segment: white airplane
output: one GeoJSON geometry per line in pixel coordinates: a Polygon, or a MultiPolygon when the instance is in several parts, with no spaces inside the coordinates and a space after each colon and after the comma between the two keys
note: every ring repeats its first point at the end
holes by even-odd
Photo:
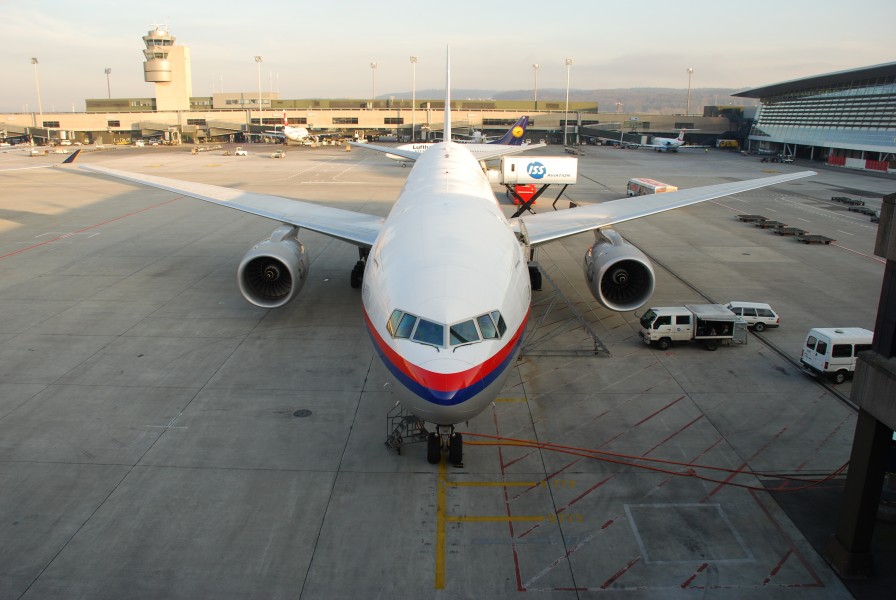
{"type": "Polygon", "coordinates": [[[263,135],[270,137],[276,137],[296,142],[300,142],[310,137],[310,134],[307,128],[289,126],[285,110],[284,110],[282,128],[274,131],[265,131],[263,135]]]}
{"type": "MultiPolygon", "coordinates": [[[[358,246],[363,258],[352,271],[351,286],[361,288],[362,313],[372,345],[387,370],[395,396],[407,410],[436,427],[428,434],[427,460],[438,464],[445,451],[453,464],[462,464],[463,440],[453,425],[467,421],[488,407],[498,395],[517,358],[529,316],[534,265],[528,265],[529,249],[572,235],[594,230],[595,238],[586,249],[583,272],[592,295],[603,305],[617,311],[632,311],[648,302],[654,287],[654,273],[646,256],[610,228],[613,224],[765,186],[774,185],[815,174],[809,171],[640,197],[507,219],[478,160],[465,143],[441,142],[418,155],[395,204],[386,218],[275,196],[82,164],[80,169],[170,191],[279,221],[272,235],[249,249],[236,270],[239,287],[246,300],[265,308],[281,307],[297,295],[309,273],[309,257],[297,236],[302,227],[358,246]]],[[[446,74],[445,126],[450,140],[450,66],[446,74]]],[[[496,157],[520,147],[491,145],[496,157]]],[[[395,148],[356,144],[386,153],[395,148]]]]}
{"type": "MultiPolygon", "coordinates": [[[[495,140],[487,142],[481,142],[475,139],[471,141],[461,141],[470,152],[478,158],[485,155],[493,154],[495,145],[521,147],[520,151],[542,147],[546,144],[523,145],[523,140],[529,120],[528,115],[519,118],[509,130],[501,137],[495,140]]],[[[386,155],[390,159],[398,161],[405,167],[409,161],[415,160],[417,156],[436,144],[432,142],[420,142],[409,144],[405,144],[390,148],[386,155]]],[[[385,147],[362,144],[355,144],[361,147],[365,147],[379,150],[385,147]]]]}
{"type": "MultiPolygon", "coordinates": [[[[687,129],[681,129],[679,135],[675,138],[653,137],[653,138],[650,144],[638,144],[635,146],[642,148],[650,148],[654,149],[658,152],[677,152],[679,148],[684,145],[684,135],[687,129]]],[[[631,146],[635,144],[630,143],[626,145],[631,146]]],[[[694,146],[701,148],[705,146],[694,146]]]]}

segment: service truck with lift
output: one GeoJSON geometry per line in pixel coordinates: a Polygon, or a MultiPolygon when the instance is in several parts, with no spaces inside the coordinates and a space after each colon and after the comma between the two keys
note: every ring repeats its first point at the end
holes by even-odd
{"type": "Polygon", "coordinates": [[[683,306],[659,307],[650,307],[640,319],[639,337],[645,343],[666,351],[676,341],[696,340],[702,342],[707,350],[716,350],[720,344],[747,344],[747,323],[727,308],[719,304],[692,304],[683,306]]]}

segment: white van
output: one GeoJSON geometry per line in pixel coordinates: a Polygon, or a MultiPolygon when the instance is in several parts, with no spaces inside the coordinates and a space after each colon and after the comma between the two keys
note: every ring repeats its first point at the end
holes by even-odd
{"type": "Polygon", "coordinates": [[[834,383],[842,383],[855,369],[857,354],[862,351],[871,349],[874,332],[865,329],[852,327],[840,328],[813,328],[808,333],[802,350],[800,362],[806,368],[819,375],[831,375],[834,383]]]}
{"type": "Polygon", "coordinates": [[[747,322],[748,326],[753,328],[757,332],[761,332],[766,328],[775,328],[780,326],[780,317],[771,308],[768,304],[763,303],[736,301],[731,301],[724,306],[733,312],[747,322]]]}

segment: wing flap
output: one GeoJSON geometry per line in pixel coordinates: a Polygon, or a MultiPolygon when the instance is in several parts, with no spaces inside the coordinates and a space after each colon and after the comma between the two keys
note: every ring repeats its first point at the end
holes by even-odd
{"type": "Polygon", "coordinates": [[[721,197],[748,191],[754,189],[787,182],[816,174],[811,170],[797,173],[715,185],[658,194],[608,201],[595,206],[580,207],[553,212],[527,216],[517,219],[524,225],[520,229],[525,232],[529,244],[533,246],[580,233],[721,197]]]}
{"type": "Polygon", "coordinates": [[[176,193],[307,229],[360,246],[371,246],[380,232],[384,219],[376,216],[280,197],[211,185],[121,171],[93,165],[85,164],[76,168],[176,193]]]}

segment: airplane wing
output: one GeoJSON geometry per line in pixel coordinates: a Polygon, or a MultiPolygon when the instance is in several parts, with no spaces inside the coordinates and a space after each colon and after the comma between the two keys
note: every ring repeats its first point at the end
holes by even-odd
{"type": "Polygon", "coordinates": [[[690,205],[725,196],[743,192],[762,187],[779,184],[817,174],[813,171],[803,171],[797,173],[715,185],[658,194],[633,197],[606,202],[596,205],[520,217],[512,222],[524,233],[530,245],[534,246],[572,235],[690,205]]]}
{"type": "Polygon", "coordinates": [[[536,143],[516,146],[485,144],[470,144],[464,146],[470,149],[472,145],[477,147],[471,150],[477,160],[487,160],[503,156],[515,154],[546,146],[544,143],[536,143]]]}
{"type": "Polygon", "coordinates": [[[390,147],[358,142],[348,142],[352,146],[359,147],[390,154],[396,155],[408,160],[414,161],[421,156],[419,152],[408,150],[403,150],[396,147],[390,147]]]}
{"type": "MultiPolygon", "coordinates": [[[[15,171],[37,169],[57,167],[61,163],[54,163],[50,164],[34,165],[25,166],[0,168],[0,172],[11,171],[15,171]]],[[[81,151],[79,150],[73,155],[66,156],[65,160],[62,161],[62,165],[67,162],[75,155],[81,151]]],[[[22,148],[22,153],[30,153],[33,148],[29,147],[27,148],[22,148]]]]}
{"type": "Polygon", "coordinates": [[[211,185],[127,172],[86,164],[72,166],[75,168],[165,190],[296,226],[313,231],[360,246],[372,246],[382,226],[384,219],[376,216],[286,198],[211,185]]]}

